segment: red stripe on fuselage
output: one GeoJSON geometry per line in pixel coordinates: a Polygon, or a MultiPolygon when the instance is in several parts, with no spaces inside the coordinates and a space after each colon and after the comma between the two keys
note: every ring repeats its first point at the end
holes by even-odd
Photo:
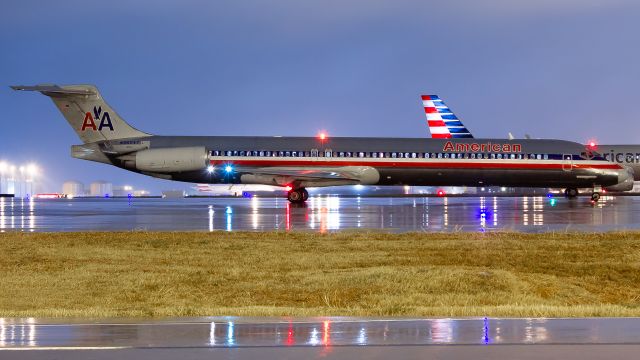
{"type": "MultiPolygon", "coordinates": [[[[273,160],[267,158],[263,160],[210,160],[211,165],[237,165],[266,167],[275,166],[303,166],[316,167],[339,166],[359,166],[409,168],[470,168],[485,169],[489,168],[508,169],[561,169],[568,164],[556,163],[547,163],[543,164],[529,163],[523,163],[487,162],[489,163],[475,162],[450,161],[446,162],[440,161],[418,162],[420,161],[404,162],[356,161],[345,161],[319,160],[315,161],[305,160],[273,160]]],[[[616,164],[575,164],[574,162],[572,169],[609,169],[618,170],[623,168],[616,164]]]]}

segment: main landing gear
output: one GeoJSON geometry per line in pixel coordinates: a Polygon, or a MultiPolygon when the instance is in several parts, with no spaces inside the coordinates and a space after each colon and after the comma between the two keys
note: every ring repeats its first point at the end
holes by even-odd
{"type": "MultiPolygon", "coordinates": [[[[569,188],[565,189],[564,193],[567,198],[574,198],[578,196],[578,189],[576,188],[569,188]]],[[[600,194],[601,188],[599,187],[594,187],[593,191],[591,195],[591,201],[593,202],[597,202],[600,198],[600,194]]]]}
{"type": "Polygon", "coordinates": [[[308,194],[307,190],[303,188],[298,188],[300,189],[293,189],[288,192],[288,200],[292,203],[304,203],[308,198],[308,194]]]}

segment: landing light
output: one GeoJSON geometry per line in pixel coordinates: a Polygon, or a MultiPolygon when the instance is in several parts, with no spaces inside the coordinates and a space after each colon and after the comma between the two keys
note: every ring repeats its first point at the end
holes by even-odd
{"type": "Polygon", "coordinates": [[[207,172],[211,174],[212,173],[213,173],[215,169],[214,166],[210,165],[209,165],[206,170],[207,170],[207,172]]]}
{"type": "Polygon", "coordinates": [[[233,171],[233,167],[231,165],[227,165],[225,168],[225,172],[229,173],[233,171]]]}

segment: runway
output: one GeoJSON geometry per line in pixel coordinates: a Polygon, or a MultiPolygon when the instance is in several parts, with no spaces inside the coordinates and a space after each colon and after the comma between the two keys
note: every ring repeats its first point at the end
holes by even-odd
{"type": "Polygon", "coordinates": [[[400,356],[404,358],[424,358],[427,354],[443,358],[508,356],[512,358],[532,358],[546,355],[574,359],[589,359],[606,354],[631,356],[640,349],[640,319],[617,318],[563,319],[364,319],[353,318],[268,319],[218,317],[135,322],[121,321],[64,323],[56,321],[25,319],[18,320],[0,319],[0,357],[8,355],[17,358],[39,358],[43,357],[82,358],[90,354],[92,358],[124,357],[155,358],[214,356],[228,358],[295,358],[301,356],[331,358],[400,356]]]}
{"type": "Polygon", "coordinates": [[[640,229],[640,197],[624,196],[605,196],[594,205],[585,197],[574,199],[538,197],[414,197],[364,198],[325,197],[312,197],[305,205],[292,205],[284,198],[205,198],[167,199],[122,199],[106,198],[41,200],[0,198],[0,231],[125,231],[140,230],[163,231],[266,231],[270,230],[291,231],[315,231],[319,232],[362,229],[398,232],[415,231],[485,231],[508,230],[528,232],[563,231],[603,231],[640,229]]]}

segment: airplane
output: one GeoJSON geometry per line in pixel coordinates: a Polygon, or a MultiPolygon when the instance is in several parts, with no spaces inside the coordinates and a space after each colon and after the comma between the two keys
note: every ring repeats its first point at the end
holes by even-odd
{"type": "Polygon", "coordinates": [[[140,131],[126,123],[107,103],[94,85],[59,85],[44,84],[32,86],[11,86],[14,90],[37,91],[51,98],[83,143],[71,147],[72,157],[113,165],[127,170],[162,179],[205,184],[257,184],[278,186],[288,190],[287,197],[291,203],[304,203],[308,197],[307,187],[351,185],[480,186],[535,187],[566,187],[568,196],[575,197],[579,188],[592,188],[592,201],[598,201],[602,189],[626,191],[633,187],[633,173],[623,165],[606,161],[603,157],[575,142],[547,139],[512,140],[500,139],[479,139],[468,137],[428,138],[376,138],[354,137],[315,137],[219,136],[160,136],[140,131]]]}
{"type": "MultiPolygon", "coordinates": [[[[427,118],[428,126],[433,139],[440,138],[463,137],[473,138],[472,134],[444,103],[438,95],[421,95],[421,97],[427,118]],[[433,122],[434,114],[427,112],[427,108],[435,106],[439,113],[436,116],[442,114],[443,123],[433,122]]],[[[594,141],[590,141],[586,146],[590,152],[596,151],[602,155],[604,159],[610,162],[620,164],[632,170],[635,181],[640,181],[640,145],[604,145],[598,144],[594,141]]],[[[509,131],[508,135],[508,140],[515,140],[515,138],[509,131]]],[[[531,139],[531,135],[525,134],[525,139],[531,139]]]]}

